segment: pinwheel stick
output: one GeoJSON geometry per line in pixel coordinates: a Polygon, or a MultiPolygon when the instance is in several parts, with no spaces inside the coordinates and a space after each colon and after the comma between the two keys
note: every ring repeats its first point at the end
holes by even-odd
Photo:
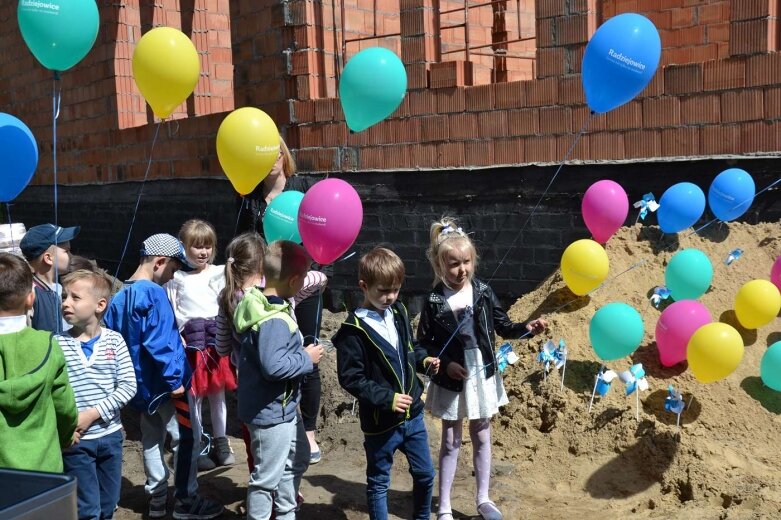
{"type": "Polygon", "coordinates": [[[591,413],[591,411],[593,404],[599,379],[599,373],[595,378],[595,382],[589,406],[588,413],[591,413]]]}
{"type": "MultiPolygon", "coordinates": [[[[560,391],[562,391],[564,386],[564,380],[566,372],[566,360],[563,366],[561,380],[560,391]]],[[[593,401],[593,396],[592,399],[593,401]]]]}

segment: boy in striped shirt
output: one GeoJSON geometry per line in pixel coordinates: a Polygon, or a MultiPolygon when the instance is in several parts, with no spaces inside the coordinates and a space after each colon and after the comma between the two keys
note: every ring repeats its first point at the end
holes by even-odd
{"type": "Polygon", "coordinates": [[[121,484],[123,438],[120,409],[127,404],[136,393],[136,379],[132,361],[123,337],[118,333],[101,327],[100,320],[107,307],[111,292],[111,284],[105,273],[77,270],[63,278],[62,316],[72,328],[57,338],[65,356],[69,379],[74,392],[79,413],[75,437],[77,442],[63,453],[64,473],[77,477],[77,496],[79,519],[112,519],[119,499],[121,484]]]}

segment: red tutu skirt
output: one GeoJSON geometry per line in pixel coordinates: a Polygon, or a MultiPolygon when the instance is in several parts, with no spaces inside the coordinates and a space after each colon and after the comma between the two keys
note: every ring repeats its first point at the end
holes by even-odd
{"type": "Polygon", "coordinates": [[[186,349],[188,361],[192,370],[191,389],[194,395],[201,397],[213,393],[225,390],[235,390],[237,386],[236,377],[228,356],[220,357],[213,345],[209,345],[203,351],[190,348],[186,349]]]}

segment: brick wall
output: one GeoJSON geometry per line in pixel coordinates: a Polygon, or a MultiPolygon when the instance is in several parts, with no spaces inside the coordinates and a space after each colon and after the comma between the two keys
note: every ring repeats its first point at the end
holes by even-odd
{"type": "MultiPolygon", "coordinates": [[[[778,177],[778,161],[763,159],[735,161],[713,160],[648,163],[632,165],[586,165],[565,167],[520,237],[516,236],[551,179],[555,167],[498,168],[490,170],[445,170],[433,172],[365,172],[340,175],[357,189],[365,207],[363,225],[353,250],[362,253],[378,243],[388,243],[404,260],[408,276],[403,293],[415,313],[431,285],[432,273],[425,257],[430,222],[443,215],[459,216],[463,227],[471,232],[480,253],[478,274],[484,279],[490,278],[501,258],[507,257],[490,283],[505,303],[510,303],[558,269],[562,251],[571,241],[589,236],[580,213],[581,196],[590,184],[605,177],[621,183],[633,203],[650,190],[658,197],[669,185],[686,180],[698,184],[705,192],[716,173],[731,166],[750,170],[759,188],[767,185],[778,177]]],[[[147,182],[122,274],[131,274],[138,260],[138,244],[148,235],[159,232],[176,233],[183,221],[196,216],[210,221],[217,227],[220,254],[234,233],[236,222],[236,197],[227,181],[220,179],[181,179],[147,182]]],[[[114,273],[125,239],[140,183],[125,183],[62,187],[59,198],[61,225],[82,225],[82,232],[72,245],[76,253],[96,258],[114,273]]],[[[357,258],[335,264],[326,304],[334,311],[360,303],[356,284],[357,258]]],[[[52,188],[41,186],[25,190],[12,209],[15,220],[31,225],[52,220],[52,188]]],[[[743,219],[752,222],[781,220],[781,201],[776,190],[759,196],[743,219]]],[[[723,235],[723,228],[714,225],[702,234],[722,243],[724,253],[741,246],[723,235]]],[[[661,242],[657,232],[640,235],[637,240],[652,240],[661,247],[675,248],[674,234],[661,242]]],[[[637,216],[632,209],[626,223],[632,224],[637,216]]],[[[707,211],[700,223],[711,219],[707,211]]],[[[312,183],[322,176],[309,176],[312,183]]],[[[648,218],[649,223],[656,223],[654,215],[648,218]]]]}

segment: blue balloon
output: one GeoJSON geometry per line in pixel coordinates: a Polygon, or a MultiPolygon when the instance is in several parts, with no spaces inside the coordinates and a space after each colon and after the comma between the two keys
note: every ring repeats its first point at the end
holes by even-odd
{"type": "Polygon", "coordinates": [[[405,68],[398,56],[388,49],[377,47],[372,47],[359,52],[347,62],[339,82],[339,97],[347,125],[353,132],[359,132],[383,120],[393,113],[402,102],[407,90],[407,77],[405,68]]]}
{"type": "Polygon", "coordinates": [[[582,64],[582,81],[588,106],[595,112],[601,113],[607,112],[628,102],[640,93],[652,79],[657,69],[661,53],[661,42],[657,29],[649,19],[639,14],[627,13],[613,17],[599,27],[587,45],[582,64]]]}
{"type": "Polygon", "coordinates": [[[682,182],[672,186],[665,191],[660,200],[657,215],[659,226],[664,233],[676,233],[693,225],[703,214],[705,207],[705,196],[703,192],[697,185],[687,182],[682,182]]]}
{"type": "Polygon", "coordinates": [[[719,220],[726,222],[734,220],[744,214],[752,204],[755,194],[755,184],[751,175],[742,169],[733,168],[722,171],[713,181],[708,191],[708,202],[711,210],[719,220]]]}
{"type": "Polygon", "coordinates": [[[0,113],[0,202],[9,202],[16,198],[25,188],[29,183],[34,173],[38,163],[38,149],[36,141],[30,129],[19,119],[6,113],[0,113]]]}

